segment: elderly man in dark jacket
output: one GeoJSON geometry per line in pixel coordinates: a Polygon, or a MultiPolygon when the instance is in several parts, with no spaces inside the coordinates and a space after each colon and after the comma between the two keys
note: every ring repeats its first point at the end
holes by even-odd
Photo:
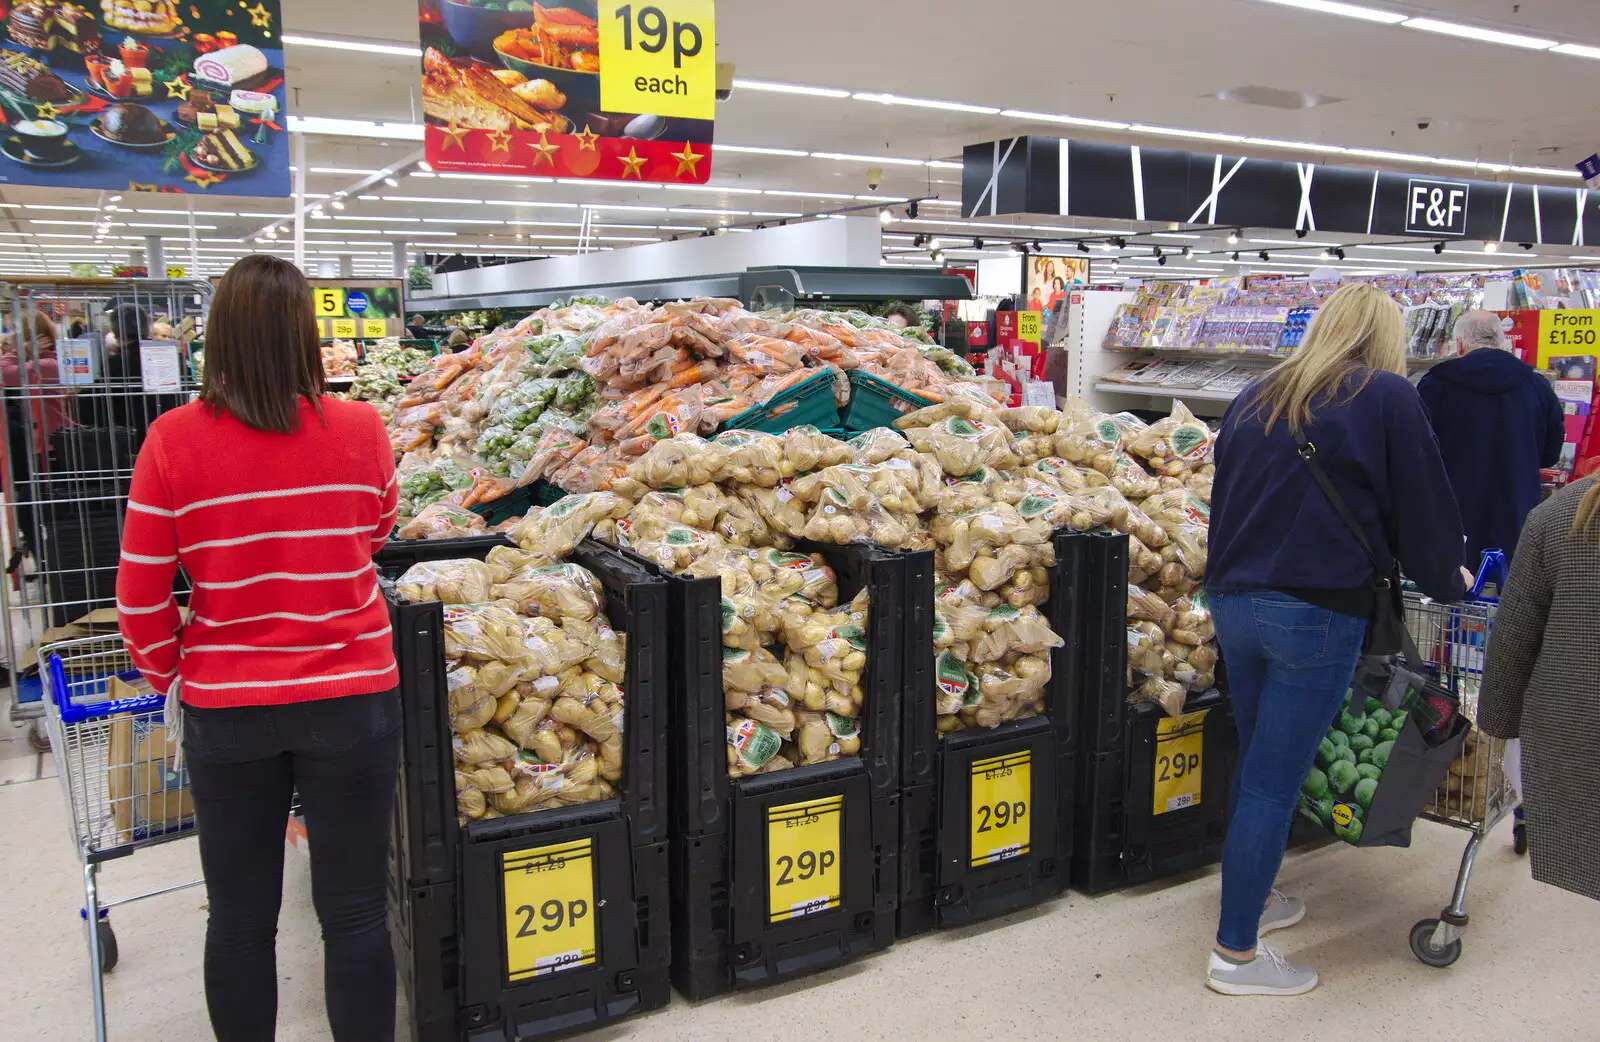
{"type": "Polygon", "coordinates": [[[1467,538],[1464,557],[1468,568],[1476,571],[1484,549],[1500,549],[1511,556],[1528,514],[1540,501],[1540,470],[1558,463],[1564,439],[1563,410],[1548,380],[1510,353],[1498,317],[1486,311],[1470,311],[1459,320],[1453,333],[1461,356],[1435,366],[1422,379],[1417,388],[1431,419],[1460,509],[1467,538]]]}

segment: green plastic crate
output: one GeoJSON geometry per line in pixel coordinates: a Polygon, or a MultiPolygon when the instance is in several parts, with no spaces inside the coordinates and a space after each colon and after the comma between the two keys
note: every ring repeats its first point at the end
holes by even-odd
{"type": "Polygon", "coordinates": [[[851,385],[851,401],[844,411],[843,426],[848,430],[860,432],[877,427],[893,427],[896,420],[909,413],[933,404],[927,400],[878,377],[860,370],[852,370],[849,374],[851,385]]]}
{"type": "Polygon", "coordinates": [[[797,426],[811,425],[823,429],[839,427],[840,411],[834,399],[832,370],[822,369],[814,375],[774,396],[767,402],[751,409],[723,423],[718,430],[743,429],[778,434],[797,426]]]}

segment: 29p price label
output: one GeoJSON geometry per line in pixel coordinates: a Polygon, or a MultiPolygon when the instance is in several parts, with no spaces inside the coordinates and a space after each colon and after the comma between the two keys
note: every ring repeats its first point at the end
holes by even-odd
{"type": "Polygon", "coordinates": [[[655,3],[611,3],[602,2],[599,33],[601,106],[606,112],[649,114],[658,116],[714,120],[716,82],[714,1],[710,0],[659,0],[655,3]]]}
{"type": "Polygon", "coordinates": [[[841,829],[843,796],[834,796],[812,801],[771,807],[767,812],[767,834],[769,923],[784,922],[840,907],[842,896],[842,867],[841,829]]]}
{"type": "Polygon", "coordinates": [[[1204,739],[1204,725],[1209,709],[1174,718],[1164,717],[1158,722],[1153,784],[1153,814],[1158,815],[1199,805],[1201,801],[1204,739]]]}
{"type": "Polygon", "coordinates": [[[597,963],[595,877],[593,838],[502,854],[504,926],[507,980],[511,983],[587,966],[597,963]]]}
{"type": "Polygon", "coordinates": [[[970,867],[980,867],[1029,855],[1031,839],[1031,749],[975,761],[970,766],[970,867]]]}

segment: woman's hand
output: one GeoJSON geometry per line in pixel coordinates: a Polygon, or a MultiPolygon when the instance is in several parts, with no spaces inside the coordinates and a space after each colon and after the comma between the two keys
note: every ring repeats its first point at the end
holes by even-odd
{"type": "Polygon", "coordinates": [[[1473,573],[1463,566],[1459,571],[1463,579],[1465,590],[1470,593],[1476,585],[1476,578],[1473,573]]]}

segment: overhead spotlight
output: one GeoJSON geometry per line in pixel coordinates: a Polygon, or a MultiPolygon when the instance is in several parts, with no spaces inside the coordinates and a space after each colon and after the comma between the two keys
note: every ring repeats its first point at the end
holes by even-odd
{"type": "Polygon", "coordinates": [[[419,161],[417,165],[417,169],[422,172],[432,172],[433,170],[432,165],[425,161],[419,161]]]}
{"type": "Polygon", "coordinates": [[[1259,258],[1264,262],[1270,262],[1270,256],[1267,250],[1263,249],[1258,254],[1259,258]]]}
{"type": "Polygon", "coordinates": [[[1241,229],[1234,229],[1229,235],[1227,239],[1228,245],[1235,245],[1239,244],[1241,235],[1241,229]]]}
{"type": "Polygon", "coordinates": [[[1119,250],[1126,249],[1128,244],[1126,238],[1118,236],[1119,237],[1114,237],[1110,240],[1113,246],[1119,250]]]}
{"type": "Polygon", "coordinates": [[[1484,252],[1489,253],[1493,253],[1498,252],[1499,246],[1498,242],[1486,241],[1484,247],[1484,252]]]}
{"type": "Polygon", "coordinates": [[[1152,249],[1152,256],[1158,259],[1163,257],[1163,249],[1159,246],[1154,246],[1152,249]]]}
{"type": "Polygon", "coordinates": [[[1436,255],[1439,255],[1443,253],[1445,249],[1445,243],[1441,241],[1436,243],[1433,248],[1436,255]]]}
{"type": "Polygon", "coordinates": [[[972,241],[972,248],[975,250],[983,250],[985,246],[983,238],[974,237],[972,241]]]}
{"type": "Polygon", "coordinates": [[[936,264],[942,264],[944,259],[944,255],[942,250],[936,249],[931,252],[931,260],[936,264]]]}
{"type": "Polygon", "coordinates": [[[1332,249],[1324,248],[1319,255],[1320,259],[1325,260],[1334,260],[1334,255],[1332,249]]]}
{"type": "Polygon", "coordinates": [[[344,201],[340,197],[335,197],[332,201],[332,207],[336,210],[343,211],[346,207],[344,201]]]}
{"type": "Polygon", "coordinates": [[[123,197],[121,194],[116,194],[109,197],[108,201],[112,203],[120,202],[123,197]]]}
{"type": "Polygon", "coordinates": [[[782,219],[778,222],[780,227],[787,227],[788,223],[789,223],[788,219],[782,219]]]}
{"type": "Polygon", "coordinates": [[[942,242],[936,235],[928,239],[927,244],[930,250],[937,252],[941,250],[942,242]]]}
{"type": "Polygon", "coordinates": [[[920,249],[927,245],[929,239],[928,235],[919,233],[913,237],[913,247],[920,249]]]}
{"type": "Polygon", "coordinates": [[[892,223],[894,219],[893,215],[889,209],[885,208],[880,210],[879,215],[880,223],[886,226],[892,223]]]}
{"type": "Polygon", "coordinates": [[[1086,254],[1090,252],[1089,247],[1086,243],[1080,240],[1077,244],[1077,251],[1086,254]]]}
{"type": "Polygon", "coordinates": [[[712,237],[713,233],[710,228],[705,228],[700,233],[700,237],[712,237]]]}
{"type": "Polygon", "coordinates": [[[1115,258],[1112,260],[1111,267],[1112,271],[1116,272],[1120,271],[1120,260],[1115,258]]]}
{"type": "Polygon", "coordinates": [[[1011,243],[1011,250],[1016,253],[1025,256],[1028,251],[1027,243],[1011,243]]]}
{"type": "Polygon", "coordinates": [[[767,224],[763,222],[764,223],[758,223],[755,230],[764,230],[767,228],[767,224]]]}
{"type": "Polygon", "coordinates": [[[1306,229],[1302,228],[1300,229],[1296,229],[1295,234],[1298,239],[1304,239],[1308,233],[1306,229]]]}
{"type": "Polygon", "coordinates": [[[919,212],[919,203],[915,199],[909,202],[906,212],[908,219],[914,220],[918,218],[919,212]]]}
{"type": "Polygon", "coordinates": [[[1533,243],[1521,243],[1520,246],[1524,251],[1531,251],[1533,247],[1533,243]]]}
{"type": "Polygon", "coordinates": [[[1187,259],[1192,258],[1193,252],[1190,246],[1184,246],[1182,249],[1181,254],[1183,258],[1187,259]]]}
{"type": "Polygon", "coordinates": [[[390,187],[399,187],[399,180],[392,176],[386,176],[383,180],[384,184],[390,187]]]}
{"type": "Polygon", "coordinates": [[[1232,261],[1236,263],[1240,260],[1240,251],[1234,251],[1231,256],[1232,261]]]}
{"type": "Polygon", "coordinates": [[[1165,266],[1168,262],[1168,258],[1165,256],[1158,256],[1157,261],[1158,265],[1165,266]]]}
{"type": "Polygon", "coordinates": [[[1042,252],[1042,245],[1040,241],[1034,240],[1031,244],[1032,251],[1037,254],[1042,252]]]}
{"type": "Polygon", "coordinates": [[[1338,260],[1343,261],[1346,259],[1346,251],[1341,247],[1333,249],[1333,254],[1338,260]]]}

